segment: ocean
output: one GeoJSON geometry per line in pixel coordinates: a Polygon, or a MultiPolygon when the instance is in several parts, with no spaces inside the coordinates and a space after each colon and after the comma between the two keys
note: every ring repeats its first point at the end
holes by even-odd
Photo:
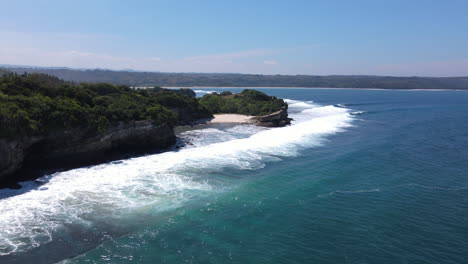
{"type": "MultiPolygon", "coordinates": [[[[408,91],[394,90],[262,88],[262,92],[287,99],[293,124],[283,128],[263,128],[247,125],[213,125],[202,129],[185,131],[178,136],[188,144],[181,149],[46,175],[36,181],[20,183],[24,187],[18,190],[0,189],[0,263],[349,263],[468,263],[468,91],[408,91]]],[[[227,90],[238,92],[242,89],[198,89],[196,94],[227,90]]]]}

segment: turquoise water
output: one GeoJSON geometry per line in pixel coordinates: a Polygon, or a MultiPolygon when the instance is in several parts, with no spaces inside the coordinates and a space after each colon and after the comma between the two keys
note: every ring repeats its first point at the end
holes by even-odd
{"type": "Polygon", "coordinates": [[[291,116],[296,120],[290,128],[269,129],[246,126],[215,126],[183,133],[180,137],[192,143],[181,150],[74,170],[44,177],[38,182],[25,182],[23,190],[1,190],[0,199],[0,263],[322,263],[466,263],[468,250],[468,93],[453,91],[407,91],[308,89],[261,89],[269,94],[289,99],[291,116]]]}

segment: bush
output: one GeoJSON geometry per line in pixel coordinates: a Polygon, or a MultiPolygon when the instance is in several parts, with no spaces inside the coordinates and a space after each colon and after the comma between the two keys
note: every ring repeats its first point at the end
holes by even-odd
{"type": "Polygon", "coordinates": [[[232,95],[232,92],[228,91],[224,91],[219,94],[222,96],[227,96],[232,95]]]}
{"type": "Polygon", "coordinates": [[[178,92],[173,92],[166,89],[154,91],[150,90],[134,90],[126,86],[120,86],[103,83],[97,84],[86,83],[77,85],[65,82],[55,77],[41,74],[24,75],[6,74],[0,78],[0,137],[15,137],[46,134],[56,130],[79,128],[90,128],[99,133],[104,132],[110,125],[122,122],[145,120],[153,120],[155,124],[166,124],[173,125],[177,123],[176,114],[169,110],[182,108],[202,115],[209,113],[188,91],[178,92]]]}
{"type": "Polygon", "coordinates": [[[273,96],[268,95],[259,91],[246,89],[239,94],[232,94],[231,92],[225,91],[220,94],[214,93],[206,95],[199,99],[201,105],[203,106],[213,113],[232,113],[257,116],[269,114],[278,111],[283,107],[287,107],[287,104],[283,100],[273,96]]]}

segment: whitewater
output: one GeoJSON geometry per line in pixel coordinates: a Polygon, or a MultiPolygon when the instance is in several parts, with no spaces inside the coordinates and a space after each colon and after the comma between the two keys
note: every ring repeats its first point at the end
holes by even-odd
{"type": "Polygon", "coordinates": [[[226,170],[233,170],[242,177],[242,171],[260,169],[272,162],[280,162],[285,158],[299,155],[303,150],[325,144],[328,136],[344,131],[352,125],[356,113],[344,106],[318,104],[312,101],[288,100],[290,117],[294,119],[291,126],[280,128],[264,128],[248,125],[211,127],[183,132],[178,136],[191,144],[179,150],[128,159],[46,175],[34,181],[20,183],[23,188],[18,190],[0,189],[0,260],[10,260],[19,255],[35,256],[46,250],[63,250],[62,254],[75,255],[83,252],[97,245],[145,224],[145,219],[154,219],[174,209],[181,208],[188,202],[219,192],[229,191],[240,183],[222,172],[226,170]]]}

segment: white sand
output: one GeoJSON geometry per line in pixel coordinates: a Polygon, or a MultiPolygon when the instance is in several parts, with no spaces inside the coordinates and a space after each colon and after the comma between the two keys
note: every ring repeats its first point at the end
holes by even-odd
{"type": "Polygon", "coordinates": [[[242,115],[238,114],[216,114],[215,116],[214,114],[214,119],[211,120],[210,123],[251,123],[252,121],[250,120],[253,116],[242,115]]]}

